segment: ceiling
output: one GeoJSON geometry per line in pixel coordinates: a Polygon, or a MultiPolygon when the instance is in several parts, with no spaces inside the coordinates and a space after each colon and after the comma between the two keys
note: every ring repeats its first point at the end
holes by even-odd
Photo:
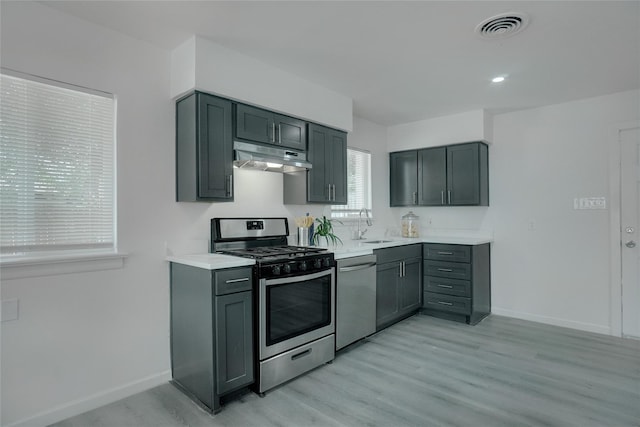
{"type": "Polygon", "coordinates": [[[496,113],[557,103],[632,89],[640,88],[640,1],[469,1],[285,1],[47,1],[43,4],[170,50],[196,34],[352,98],[355,115],[383,125],[392,125],[479,109],[496,113]],[[521,32],[506,38],[485,40],[473,31],[484,19],[506,12],[522,12],[529,16],[529,25],[521,32]],[[491,83],[491,77],[504,74],[508,78],[501,84],[491,83]]]}

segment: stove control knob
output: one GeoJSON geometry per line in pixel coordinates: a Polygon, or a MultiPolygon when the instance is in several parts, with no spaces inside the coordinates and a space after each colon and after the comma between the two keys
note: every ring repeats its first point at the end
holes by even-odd
{"type": "Polygon", "coordinates": [[[323,261],[323,265],[324,267],[328,267],[331,265],[331,261],[330,258],[324,258],[323,261]]]}
{"type": "Polygon", "coordinates": [[[287,274],[291,273],[291,268],[290,264],[286,264],[283,266],[283,270],[285,274],[287,274]]]}
{"type": "Polygon", "coordinates": [[[322,260],[318,258],[314,260],[314,268],[319,269],[317,268],[321,268],[322,264],[322,260]]]}
{"type": "Polygon", "coordinates": [[[305,261],[301,261],[299,265],[299,269],[302,271],[306,271],[308,267],[306,262],[305,261]]]}
{"type": "Polygon", "coordinates": [[[280,275],[281,273],[281,266],[279,265],[274,265],[272,268],[272,273],[275,275],[280,275]]]}

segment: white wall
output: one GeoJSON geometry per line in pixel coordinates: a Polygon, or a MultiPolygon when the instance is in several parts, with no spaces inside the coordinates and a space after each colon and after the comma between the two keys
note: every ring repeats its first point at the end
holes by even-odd
{"type": "Polygon", "coordinates": [[[227,97],[312,121],[349,132],[353,129],[352,99],[292,74],[222,46],[199,36],[194,36],[172,52],[172,96],[176,97],[188,90],[196,89],[227,97]]]}
{"type": "MultiPolygon", "coordinates": [[[[0,295],[2,299],[19,298],[19,319],[1,323],[1,426],[45,425],[164,382],[170,378],[169,331],[169,288],[168,265],[164,260],[166,253],[207,252],[210,218],[218,216],[242,216],[267,215],[292,217],[309,213],[314,216],[329,214],[329,208],[322,206],[283,206],[282,201],[282,174],[240,170],[235,171],[235,203],[175,203],[175,109],[171,91],[171,53],[33,2],[3,2],[1,18],[1,66],[31,74],[114,93],[118,100],[118,187],[118,237],[120,250],[129,254],[123,269],[20,279],[1,279],[0,295]]],[[[349,141],[376,140],[377,151],[384,151],[385,132],[377,125],[363,121],[349,136],[349,141]],[[367,136],[358,138],[359,132],[367,136]]]]}
{"type": "Polygon", "coordinates": [[[610,251],[609,210],[573,210],[573,200],[577,197],[605,196],[609,203],[609,173],[610,127],[617,123],[639,119],[640,92],[631,91],[540,108],[498,115],[494,119],[494,143],[490,148],[490,205],[487,221],[494,230],[495,242],[492,248],[492,292],[494,313],[603,333],[610,333],[610,251]]]}
{"type": "MultiPolygon", "coordinates": [[[[490,114],[483,110],[476,110],[468,112],[393,126],[387,128],[387,146],[389,152],[483,140],[490,143],[493,130],[493,125],[490,114]]],[[[401,218],[410,210],[420,217],[422,234],[441,234],[445,232],[449,234],[457,232],[478,235],[492,235],[492,229],[485,224],[488,207],[404,207],[402,208],[390,208],[390,214],[396,226],[400,226],[401,218]]],[[[388,196],[386,206],[389,207],[388,196]]]]}

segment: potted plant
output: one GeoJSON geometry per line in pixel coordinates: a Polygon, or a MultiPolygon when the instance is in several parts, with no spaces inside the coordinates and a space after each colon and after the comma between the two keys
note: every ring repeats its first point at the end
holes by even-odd
{"type": "MultiPolygon", "coordinates": [[[[324,216],[323,215],[322,219],[316,218],[317,225],[313,236],[313,241],[315,245],[319,245],[323,237],[328,247],[330,242],[335,246],[338,242],[342,244],[342,240],[334,234],[332,221],[324,216]]],[[[334,221],[341,223],[340,221],[336,220],[334,221]]]]}

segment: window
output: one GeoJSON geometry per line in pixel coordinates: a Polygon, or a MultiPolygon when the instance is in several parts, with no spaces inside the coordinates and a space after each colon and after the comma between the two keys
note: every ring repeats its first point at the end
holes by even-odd
{"type": "Polygon", "coordinates": [[[358,218],[360,210],[363,208],[371,209],[372,205],[371,188],[371,154],[364,151],[349,148],[347,151],[347,189],[348,205],[332,205],[332,218],[341,218],[345,219],[352,218],[358,218]]]}
{"type": "Polygon", "coordinates": [[[24,76],[3,70],[0,76],[1,99],[0,104],[0,253],[5,254],[31,254],[35,252],[80,249],[115,249],[115,198],[114,194],[115,142],[114,134],[115,118],[115,103],[114,96],[29,76],[24,76]]]}

